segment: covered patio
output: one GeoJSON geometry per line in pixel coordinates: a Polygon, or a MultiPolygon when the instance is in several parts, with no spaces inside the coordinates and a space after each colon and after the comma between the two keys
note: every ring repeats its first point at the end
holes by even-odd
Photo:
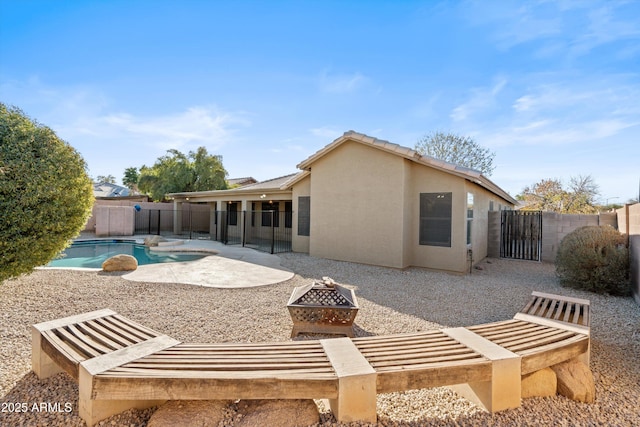
{"type": "Polygon", "coordinates": [[[211,239],[230,245],[240,245],[271,253],[286,252],[291,251],[293,209],[292,204],[292,193],[288,183],[298,175],[293,174],[228,190],[222,190],[180,193],[172,193],[168,195],[174,202],[173,231],[177,236],[183,233],[183,204],[188,203],[208,204],[209,208],[209,232],[211,239]]]}

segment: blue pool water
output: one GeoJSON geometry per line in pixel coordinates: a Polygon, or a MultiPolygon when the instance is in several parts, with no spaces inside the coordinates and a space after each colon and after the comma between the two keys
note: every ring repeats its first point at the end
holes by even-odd
{"type": "Polygon", "coordinates": [[[200,259],[208,255],[170,252],[152,252],[145,246],[132,241],[112,240],[95,240],[91,241],[85,241],[75,242],[63,252],[59,258],[52,261],[46,266],[51,267],[68,267],[101,268],[104,261],[113,256],[119,254],[126,254],[134,256],[137,260],[139,265],[159,263],[189,261],[200,259]]]}

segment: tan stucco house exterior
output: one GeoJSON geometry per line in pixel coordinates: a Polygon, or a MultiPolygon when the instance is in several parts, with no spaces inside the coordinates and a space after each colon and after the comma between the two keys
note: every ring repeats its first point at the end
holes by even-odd
{"type": "MultiPolygon", "coordinates": [[[[275,205],[283,215],[290,215],[291,220],[279,222],[279,228],[290,227],[291,249],[317,257],[398,268],[413,266],[462,273],[487,256],[488,212],[492,210],[512,209],[517,201],[479,172],[422,155],[412,149],[355,132],[349,131],[297,165],[299,173],[230,190],[172,194],[177,214],[181,211],[180,204],[186,201],[209,203],[212,211],[252,211],[275,205]]],[[[243,227],[242,221],[235,221],[236,227],[243,227]]],[[[176,214],[176,227],[181,223],[176,214]]]]}

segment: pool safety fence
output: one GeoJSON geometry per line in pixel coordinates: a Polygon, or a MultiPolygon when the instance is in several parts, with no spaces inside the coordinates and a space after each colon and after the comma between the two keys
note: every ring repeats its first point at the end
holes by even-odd
{"type": "Polygon", "coordinates": [[[292,230],[292,212],[271,210],[257,211],[213,211],[196,209],[188,205],[182,209],[180,228],[176,231],[174,221],[174,210],[142,209],[135,211],[135,233],[174,236],[191,239],[208,239],[218,241],[228,245],[239,245],[270,253],[291,252],[292,230]]]}

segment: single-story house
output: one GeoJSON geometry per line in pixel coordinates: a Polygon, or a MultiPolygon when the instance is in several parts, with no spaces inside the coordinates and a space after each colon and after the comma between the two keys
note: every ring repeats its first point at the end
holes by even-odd
{"type": "MultiPolygon", "coordinates": [[[[487,256],[488,212],[492,210],[512,209],[517,201],[480,172],[422,155],[415,150],[349,130],[328,145],[297,165],[298,173],[229,190],[169,194],[174,200],[176,230],[180,227],[181,203],[206,202],[218,213],[223,211],[229,219],[225,224],[238,228],[240,236],[248,220],[240,221],[241,213],[261,211],[277,211],[286,219],[276,224],[279,229],[290,228],[291,250],[323,258],[399,268],[414,266],[463,273],[487,256]]],[[[250,215],[252,226],[258,221],[266,221],[273,226],[271,217],[250,215]]],[[[220,227],[219,216],[212,214],[211,227],[220,227]]]]}

